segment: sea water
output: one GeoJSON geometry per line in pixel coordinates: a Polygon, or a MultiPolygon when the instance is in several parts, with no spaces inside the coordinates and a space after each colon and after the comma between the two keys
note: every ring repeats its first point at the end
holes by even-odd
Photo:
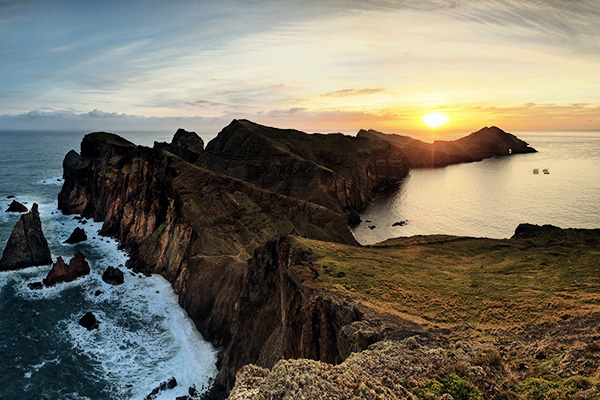
{"type": "Polygon", "coordinates": [[[394,193],[376,198],[361,215],[363,222],[352,231],[361,244],[373,244],[393,237],[419,235],[440,234],[497,238],[510,238],[519,223],[550,224],[564,228],[600,228],[600,132],[557,132],[553,133],[517,133],[518,137],[528,142],[538,153],[496,157],[478,162],[454,165],[435,169],[413,169],[394,193]],[[404,224],[393,226],[397,221],[404,224]]]}
{"type": "MultiPolygon", "coordinates": [[[[84,224],[57,210],[57,196],[62,184],[62,159],[70,149],[79,150],[83,132],[0,132],[0,246],[2,250],[20,214],[4,212],[12,200],[6,196],[16,196],[16,200],[30,208],[33,203],[38,203],[43,228],[54,260],[59,256],[68,261],[78,250],[83,253],[90,265],[91,273],[74,281],[39,290],[30,290],[27,283],[43,280],[52,265],[0,273],[0,400],[20,399],[142,399],[161,383],[175,376],[178,384],[174,389],[161,392],[156,399],[173,399],[187,394],[190,386],[202,392],[216,375],[216,350],[202,338],[178,301],[169,283],[158,275],[146,277],[123,268],[128,255],[118,249],[116,240],[98,235],[101,224],[89,220],[84,224]],[[125,272],[125,284],[113,286],[102,281],[101,275],[109,264],[125,272]],[[90,331],[78,325],[78,320],[88,311],[93,312],[100,322],[99,329],[90,331]],[[88,236],[88,241],[73,245],[63,243],[77,226],[82,227],[88,236]]],[[[154,140],[169,141],[174,133],[121,133],[135,143],[151,146],[154,140]]]]}

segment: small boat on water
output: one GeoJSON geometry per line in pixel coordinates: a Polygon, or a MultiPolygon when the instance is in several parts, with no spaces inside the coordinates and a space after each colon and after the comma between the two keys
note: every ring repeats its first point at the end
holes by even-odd
{"type": "Polygon", "coordinates": [[[549,174],[549,170],[547,169],[543,169],[543,173],[545,174],[549,174]]]}
{"type": "Polygon", "coordinates": [[[533,174],[539,174],[539,169],[535,168],[537,169],[533,169],[533,174]]]}

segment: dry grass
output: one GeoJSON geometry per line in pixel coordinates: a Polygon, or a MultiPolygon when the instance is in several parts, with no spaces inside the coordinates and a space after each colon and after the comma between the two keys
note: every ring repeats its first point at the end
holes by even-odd
{"type": "Polygon", "coordinates": [[[484,325],[505,326],[519,323],[555,321],[565,315],[576,315],[600,311],[600,261],[596,244],[580,240],[539,240],[521,239],[501,240],[432,236],[396,239],[379,246],[357,247],[297,238],[303,245],[312,249],[317,256],[321,274],[330,288],[347,293],[358,300],[373,304],[378,309],[401,315],[410,315],[440,324],[466,322],[484,325]]]}

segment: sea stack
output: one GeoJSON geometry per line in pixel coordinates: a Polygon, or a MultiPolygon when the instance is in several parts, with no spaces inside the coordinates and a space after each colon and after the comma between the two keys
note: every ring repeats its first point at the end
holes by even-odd
{"type": "Polygon", "coordinates": [[[23,213],[28,211],[27,207],[20,203],[15,200],[13,200],[9,206],[9,208],[4,212],[12,212],[23,213]]]}
{"type": "Polygon", "coordinates": [[[75,244],[87,240],[87,236],[85,232],[82,228],[76,227],[75,229],[70,236],[64,243],[71,244],[75,244]]]}
{"type": "Polygon", "coordinates": [[[51,264],[52,262],[50,250],[46,239],[43,233],[38,210],[38,206],[35,202],[31,209],[27,214],[23,214],[17,222],[9,238],[0,261],[0,270],[15,270],[34,266],[51,264]]]}
{"type": "Polygon", "coordinates": [[[112,267],[113,266],[108,266],[102,276],[102,280],[107,283],[114,285],[124,284],[124,275],[122,271],[118,268],[112,267]]]}
{"type": "Polygon", "coordinates": [[[74,257],[70,260],[69,265],[65,264],[64,260],[59,256],[43,282],[46,287],[49,287],[62,282],[70,282],[81,276],[86,275],[90,273],[90,268],[84,256],[81,252],[77,252],[74,257]]]}

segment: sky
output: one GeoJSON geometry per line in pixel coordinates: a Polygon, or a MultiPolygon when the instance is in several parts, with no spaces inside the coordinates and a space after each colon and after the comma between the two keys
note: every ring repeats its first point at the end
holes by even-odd
{"type": "Polygon", "coordinates": [[[268,125],[317,132],[341,132],[354,134],[361,128],[439,138],[474,131],[493,124],[509,131],[600,130],[600,5],[597,0],[345,0],[174,0],[168,1],[0,0],[0,129],[143,130],[175,130],[180,127],[201,132],[217,132],[235,118],[245,118],[268,125]],[[434,129],[424,124],[422,117],[433,111],[447,115],[451,122],[434,129]]]}

